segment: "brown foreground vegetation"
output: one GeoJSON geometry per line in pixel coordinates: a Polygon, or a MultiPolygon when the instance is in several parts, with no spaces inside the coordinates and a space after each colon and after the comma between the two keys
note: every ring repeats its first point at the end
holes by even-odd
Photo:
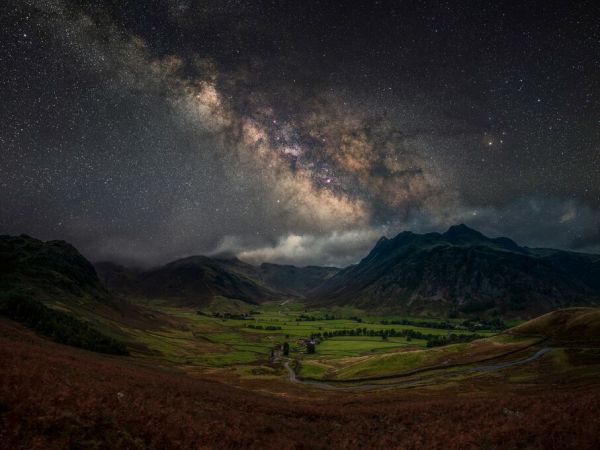
{"type": "Polygon", "coordinates": [[[499,448],[587,449],[600,448],[600,390],[598,386],[541,386],[524,391],[467,388],[428,392],[402,390],[368,393],[319,392],[319,396],[297,396],[294,389],[287,395],[260,393],[172,371],[142,367],[123,357],[104,356],[51,343],[8,321],[0,320],[0,447],[8,449],[95,448],[261,448],[311,449],[328,448],[432,449],[499,448]]]}

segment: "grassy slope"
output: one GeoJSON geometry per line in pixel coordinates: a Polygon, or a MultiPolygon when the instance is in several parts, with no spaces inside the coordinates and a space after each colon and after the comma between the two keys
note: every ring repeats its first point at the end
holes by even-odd
{"type": "Polygon", "coordinates": [[[570,308],[549,313],[520,325],[508,331],[508,333],[519,335],[538,335],[546,337],[556,341],[568,342],[571,341],[589,341],[600,342],[600,308],[570,308]]]}
{"type": "Polygon", "coordinates": [[[447,366],[451,367],[455,365],[468,364],[502,355],[528,346],[535,342],[535,339],[504,339],[493,337],[469,343],[463,343],[428,349],[418,349],[411,351],[400,350],[395,352],[335,360],[329,361],[330,370],[324,374],[327,379],[338,380],[356,380],[395,376],[435,366],[447,366]]]}
{"type": "Polygon", "coordinates": [[[106,336],[106,340],[132,341],[124,329],[128,327],[145,328],[155,327],[163,323],[150,313],[135,307],[126,300],[114,297],[102,286],[92,265],[71,245],[63,241],[42,241],[23,235],[14,237],[2,235],[0,239],[0,302],[7,317],[17,319],[40,332],[44,329],[46,335],[53,336],[63,335],[59,340],[63,342],[89,341],[89,336],[100,334],[106,336]],[[51,331],[48,326],[58,321],[63,327],[70,328],[69,333],[62,333],[58,330],[51,331]],[[22,313],[28,304],[30,316],[35,308],[37,316],[25,318],[22,313]],[[23,310],[20,314],[14,314],[16,309],[23,310]],[[74,339],[77,334],[81,339],[74,339]],[[33,310],[31,305],[37,305],[33,310]]]}

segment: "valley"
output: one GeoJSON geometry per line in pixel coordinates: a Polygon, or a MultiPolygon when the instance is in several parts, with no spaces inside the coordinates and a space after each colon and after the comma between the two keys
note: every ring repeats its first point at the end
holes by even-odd
{"type": "MultiPolygon", "coordinates": [[[[169,319],[156,329],[142,329],[108,318],[99,319],[98,327],[107,331],[118,329],[130,350],[130,358],[142,365],[180,371],[190,375],[268,391],[272,385],[277,393],[291,382],[315,389],[355,391],[401,387],[432,387],[443,389],[454,385],[501,377],[507,383],[543,384],[558,376],[594,381],[600,369],[600,340],[591,336],[600,336],[600,312],[594,308],[574,308],[551,313],[529,322],[513,320],[494,328],[486,321],[397,316],[376,316],[354,308],[308,309],[300,301],[284,301],[252,306],[220,297],[202,309],[175,307],[161,300],[131,300],[148,316],[169,319]],[[564,327],[565,316],[582,333],[588,328],[576,325],[586,320],[591,324],[590,338],[578,341],[565,340],[558,330],[564,327]],[[579,364],[577,358],[586,354],[586,364],[579,364]],[[463,342],[442,344],[444,338],[463,342]],[[289,345],[288,355],[283,353],[284,342],[289,345]],[[545,326],[540,324],[556,321],[559,325],[545,326]],[[313,351],[309,350],[310,342],[315,342],[313,351]]],[[[572,329],[566,332],[567,337],[575,334],[572,329]]]]}
{"type": "Polygon", "coordinates": [[[0,16],[0,450],[600,450],[600,2],[496,1],[470,2],[432,1],[44,0],[6,0],[0,16]]]}
{"type": "Polygon", "coordinates": [[[427,348],[427,337],[445,338],[450,334],[467,338],[491,336],[499,331],[479,328],[470,331],[457,320],[450,322],[431,319],[434,328],[427,326],[426,319],[418,318],[372,316],[356,309],[346,308],[308,310],[299,302],[272,303],[255,306],[234,304],[228,309],[226,300],[216,301],[214,306],[198,311],[191,309],[160,306],[160,302],[153,302],[151,306],[161,313],[177,319],[179,325],[164,330],[159,333],[139,333],[132,329],[132,337],[147,347],[147,351],[140,353],[141,357],[150,354],[175,365],[186,367],[217,367],[226,365],[230,371],[244,375],[250,373],[279,373],[273,367],[271,353],[287,342],[289,346],[289,359],[299,366],[299,376],[310,376],[328,367],[333,367],[350,358],[389,352],[413,351],[427,348]],[[314,354],[307,354],[307,344],[313,338],[317,342],[314,354]],[[407,322],[415,325],[381,324],[388,321],[407,322]]]}
{"type": "MultiPolygon", "coordinates": [[[[599,310],[593,308],[565,311],[522,325],[524,334],[514,333],[519,327],[468,343],[426,349],[424,342],[406,343],[392,339],[389,347],[370,339],[327,340],[318,345],[314,355],[291,349],[289,358],[270,359],[270,345],[281,337],[270,330],[248,329],[238,320],[199,316],[195,312],[154,306],[175,318],[169,328],[143,331],[123,327],[124,335],[137,337],[130,345],[130,356],[104,355],[54,343],[9,320],[0,319],[0,400],[0,434],[4,448],[284,448],[349,448],[517,448],[527,443],[528,448],[552,448],[558,440],[561,448],[595,448],[598,443],[600,348],[597,341],[566,342],[559,333],[553,336],[544,325],[549,322],[562,323],[563,330],[585,324],[590,335],[597,335],[599,310]],[[318,349],[329,342],[333,343],[330,349],[318,349]],[[298,377],[292,365],[300,363],[298,377]]],[[[264,305],[262,326],[277,323],[280,305],[264,305]]],[[[283,321],[306,312],[293,307],[283,321]]],[[[298,336],[314,329],[301,323],[298,336]]],[[[341,328],[355,321],[334,319],[341,328]]],[[[282,326],[282,332],[293,333],[294,325],[282,326]]]]}
{"type": "Polygon", "coordinates": [[[592,298],[581,305],[533,315],[529,308],[500,315],[497,310],[474,312],[425,308],[412,315],[400,308],[359,306],[352,302],[315,304],[312,283],[330,286],[352,269],[281,266],[252,266],[235,259],[187,258],[144,272],[104,264],[94,266],[63,240],[45,242],[23,236],[0,238],[0,356],[5,370],[0,371],[0,436],[8,448],[281,448],[292,443],[294,447],[493,448],[514,447],[550,448],[557,440],[573,448],[596,448],[600,398],[600,312],[592,298]]]}
{"type": "MultiPolygon", "coordinates": [[[[196,371],[221,367],[242,377],[281,377],[281,346],[287,341],[290,353],[285,358],[298,367],[298,375],[309,378],[329,368],[333,368],[352,358],[365,358],[371,355],[414,351],[427,349],[428,339],[445,338],[452,333],[456,339],[494,336],[500,330],[486,329],[482,324],[472,323],[470,329],[464,326],[462,320],[447,321],[438,319],[372,316],[356,309],[344,308],[307,310],[303,304],[296,301],[269,303],[258,306],[249,306],[219,298],[213,305],[201,310],[169,306],[159,300],[146,303],[145,308],[173,319],[177,322],[157,332],[146,332],[134,329],[127,331],[134,344],[146,348],[132,355],[142,358],[154,358],[163,363],[196,371]],[[312,340],[316,342],[314,354],[307,353],[307,344],[312,340]],[[404,322],[407,324],[391,324],[387,322],[404,322]]],[[[461,348],[464,343],[452,347],[461,348]]]]}

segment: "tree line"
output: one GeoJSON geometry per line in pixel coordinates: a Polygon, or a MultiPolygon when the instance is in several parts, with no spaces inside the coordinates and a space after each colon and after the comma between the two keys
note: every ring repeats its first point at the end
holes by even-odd
{"type": "Polygon", "coordinates": [[[487,320],[479,319],[469,319],[464,321],[460,324],[453,323],[445,321],[441,322],[435,321],[415,321],[407,319],[387,320],[380,321],[381,324],[386,325],[404,325],[421,327],[426,328],[453,330],[466,329],[470,331],[475,331],[478,329],[490,329],[503,330],[507,328],[504,322],[499,318],[495,318],[487,320]]]}
{"type": "Polygon", "coordinates": [[[247,328],[253,329],[264,330],[280,330],[283,328],[280,326],[274,326],[270,325],[266,326],[249,324],[248,323],[247,328]]]}
{"type": "Polygon", "coordinates": [[[390,337],[404,337],[409,342],[413,339],[427,340],[427,347],[432,347],[458,343],[468,342],[485,337],[478,334],[458,334],[452,333],[445,336],[426,333],[411,329],[404,329],[400,330],[390,329],[385,329],[375,330],[364,327],[353,329],[341,329],[337,330],[313,333],[310,336],[311,341],[318,341],[339,336],[367,336],[371,337],[380,336],[382,340],[386,340],[390,337]]]}

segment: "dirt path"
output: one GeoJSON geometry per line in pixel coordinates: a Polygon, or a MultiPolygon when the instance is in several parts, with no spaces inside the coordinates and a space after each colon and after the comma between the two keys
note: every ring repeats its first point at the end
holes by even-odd
{"type": "MultiPolygon", "coordinates": [[[[288,360],[283,364],[289,375],[288,379],[292,383],[299,383],[323,389],[341,391],[361,391],[390,388],[395,387],[411,387],[422,386],[435,383],[452,377],[458,374],[473,372],[477,372],[486,373],[498,371],[506,368],[526,364],[535,361],[553,349],[550,347],[544,347],[528,358],[496,364],[479,366],[454,370],[450,373],[442,374],[434,374],[425,376],[421,379],[408,381],[398,381],[385,384],[364,384],[352,386],[342,386],[331,384],[336,382],[324,382],[309,380],[303,380],[298,378],[294,370],[290,366],[288,360]]],[[[445,368],[441,367],[429,369],[433,372],[445,368]]]]}

